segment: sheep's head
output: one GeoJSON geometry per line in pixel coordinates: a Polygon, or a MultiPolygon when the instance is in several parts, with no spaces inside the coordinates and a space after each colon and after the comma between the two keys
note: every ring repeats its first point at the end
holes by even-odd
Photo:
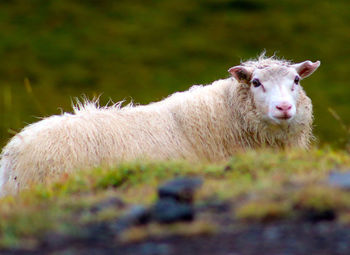
{"type": "Polygon", "coordinates": [[[249,87],[251,93],[257,110],[259,112],[263,119],[271,123],[278,124],[291,123],[295,118],[299,112],[297,108],[300,95],[303,91],[300,85],[300,80],[309,76],[319,67],[320,61],[313,62],[307,61],[297,64],[290,64],[289,62],[267,59],[272,63],[265,64],[258,61],[254,62],[251,61],[246,64],[230,68],[229,72],[240,82],[241,86],[249,87]]]}

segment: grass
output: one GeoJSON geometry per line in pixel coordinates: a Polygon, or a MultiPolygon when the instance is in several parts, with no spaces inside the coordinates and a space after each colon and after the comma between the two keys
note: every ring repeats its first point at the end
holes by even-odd
{"type": "Polygon", "coordinates": [[[191,223],[177,223],[170,225],[163,225],[155,223],[150,224],[145,226],[132,227],[123,232],[120,238],[121,242],[125,243],[132,242],[136,242],[144,240],[148,238],[158,238],[171,237],[175,235],[179,235],[187,237],[202,235],[209,235],[214,234],[217,230],[217,226],[212,223],[208,223],[208,221],[203,221],[199,220],[191,223]]]}
{"type": "MultiPolygon", "coordinates": [[[[255,56],[263,50],[297,61],[321,59],[322,65],[315,75],[303,83],[306,91],[313,101],[315,113],[315,132],[322,142],[332,143],[344,148],[349,147],[349,92],[347,88],[349,44],[348,24],[350,15],[347,1],[341,0],[331,2],[311,0],[302,4],[298,1],[230,0],[189,2],[184,0],[172,1],[64,1],[33,0],[30,4],[17,0],[1,3],[0,14],[0,80],[0,147],[24,125],[39,120],[36,118],[71,110],[71,98],[85,94],[90,98],[103,93],[100,104],[106,104],[110,96],[115,101],[132,98],[137,102],[145,103],[161,99],[173,92],[186,89],[192,84],[207,83],[226,76],[228,67],[255,56]]],[[[36,185],[16,196],[3,198],[0,202],[0,248],[36,247],[47,234],[55,232],[72,236],[82,236],[88,224],[116,221],[128,209],[113,205],[96,211],[100,204],[117,197],[129,204],[151,205],[157,198],[156,187],[161,183],[178,175],[201,176],[206,181],[197,195],[197,204],[202,205],[212,200],[227,201],[232,205],[231,217],[241,222],[262,222],[278,220],[296,220],[307,212],[335,212],[337,222],[350,225],[349,192],[328,186],[326,180],[329,172],[335,169],[341,171],[350,169],[350,155],[345,151],[314,148],[310,151],[252,151],[235,155],[229,161],[214,165],[179,162],[134,162],[122,164],[112,169],[99,168],[64,176],[52,183],[36,185]]],[[[168,229],[158,225],[132,229],[124,235],[125,240],[135,240],[163,233],[209,233],[216,229],[215,219],[204,219],[187,230],[181,224],[168,229]]]]}
{"type": "MultiPolygon", "coordinates": [[[[237,154],[229,161],[214,165],[210,164],[191,164],[187,162],[137,162],[125,163],[110,169],[99,168],[87,171],[80,171],[70,176],[64,176],[53,183],[36,185],[14,197],[5,197],[0,202],[0,246],[4,248],[13,248],[34,246],[49,233],[55,232],[67,235],[84,236],[86,225],[101,222],[113,222],[124,214],[128,207],[120,207],[112,205],[97,211],[92,209],[109,199],[118,197],[128,205],[136,204],[151,205],[156,199],[157,185],[177,176],[199,176],[204,178],[204,185],[196,195],[196,205],[206,204],[208,200],[229,201],[233,208],[231,214],[234,219],[244,222],[283,220],[294,220],[307,211],[323,212],[329,210],[334,211],[338,221],[345,224],[349,222],[350,202],[350,192],[327,185],[327,175],[334,169],[341,171],[350,169],[350,156],[347,152],[315,148],[307,152],[294,150],[277,152],[268,150],[254,151],[237,154]]],[[[181,224],[177,227],[173,227],[171,231],[157,225],[139,229],[135,227],[122,235],[125,240],[139,239],[149,235],[158,235],[161,230],[181,234],[185,231],[181,224]],[[131,233],[136,233],[134,238],[131,233]]],[[[203,219],[199,222],[188,227],[188,234],[213,233],[217,229],[215,219],[203,219]]]]}

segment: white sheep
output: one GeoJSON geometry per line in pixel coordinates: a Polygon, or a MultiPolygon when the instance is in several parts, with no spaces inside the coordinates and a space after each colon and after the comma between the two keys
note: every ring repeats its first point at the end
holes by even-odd
{"type": "Polygon", "coordinates": [[[263,147],[291,147],[308,148],[312,132],[312,103],[298,82],[313,73],[321,63],[308,61],[296,64],[263,55],[254,61],[248,61],[229,69],[232,77],[216,81],[207,86],[194,86],[187,91],[175,93],[162,101],[143,106],[130,106],[122,107],[118,104],[108,107],[98,107],[97,102],[78,103],[74,108],[74,112],[49,117],[28,126],[12,138],[2,151],[0,165],[0,195],[13,194],[33,183],[43,182],[76,169],[87,169],[101,165],[115,165],[122,161],[141,159],[163,160],[172,159],[184,159],[194,161],[209,161],[214,162],[227,159],[238,150],[263,147]]]}

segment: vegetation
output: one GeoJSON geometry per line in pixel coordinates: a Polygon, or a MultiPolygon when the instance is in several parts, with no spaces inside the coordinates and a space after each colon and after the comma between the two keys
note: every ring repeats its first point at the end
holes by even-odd
{"type": "MultiPolygon", "coordinates": [[[[251,151],[234,155],[229,162],[214,165],[183,162],[128,162],[110,169],[100,168],[61,176],[50,183],[36,185],[14,197],[3,197],[0,202],[0,248],[17,248],[34,249],[50,235],[79,238],[88,236],[90,227],[100,224],[112,225],[124,216],[133,204],[149,206],[157,199],[157,185],[176,176],[201,176],[204,180],[204,185],[197,194],[195,208],[204,208],[213,203],[222,203],[229,207],[224,218],[240,224],[283,221],[331,219],[343,224],[350,224],[350,192],[330,185],[327,181],[329,172],[350,170],[349,146],[350,142],[350,91],[347,86],[350,50],[349,23],[350,11],[347,0],[325,1],[230,0],[174,1],[136,0],[132,1],[90,0],[82,1],[8,0],[0,2],[0,148],[25,125],[36,121],[41,117],[71,110],[71,99],[85,95],[89,97],[100,96],[101,104],[123,100],[144,103],[159,100],[176,91],[184,90],[193,84],[205,84],[217,79],[228,77],[227,69],[239,62],[256,56],[265,49],[269,55],[274,53],[294,61],[321,60],[322,64],[317,73],[303,82],[307,94],[312,98],[315,112],[315,134],[322,145],[309,151],[251,151]],[[126,206],[119,206],[116,200],[121,199],[126,206]]],[[[153,237],[178,234],[188,236],[202,234],[209,235],[222,230],[230,231],[230,224],[223,225],[215,215],[203,212],[194,223],[179,223],[168,226],[152,223],[146,226],[134,226],[121,234],[120,240],[127,242],[153,237]]]]}
{"type": "MultiPolygon", "coordinates": [[[[251,151],[234,156],[230,162],[215,165],[201,164],[190,164],[186,162],[135,162],[123,164],[115,168],[107,169],[98,168],[90,171],[81,171],[70,176],[65,175],[53,182],[45,185],[36,185],[14,197],[4,197],[0,203],[0,247],[34,247],[50,234],[57,233],[73,237],[85,237],[89,225],[106,222],[111,226],[126,213],[132,205],[139,204],[150,206],[157,198],[157,186],[167,180],[179,176],[201,176],[205,183],[196,196],[196,206],[200,208],[215,201],[220,202],[226,201],[231,209],[228,212],[229,217],[238,221],[261,222],[280,220],[298,220],[309,216],[311,211],[313,217],[322,216],[324,212],[331,211],[337,221],[349,224],[350,192],[331,186],[327,182],[328,174],[335,169],[340,172],[350,168],[350,155],[341,151],[312,149],[310,152],[300,151],[279,152],[273,151],[251,151]],[[121,199],[126,206],[119,206],[115,203],[105,204],[113,198],[121,199]]],[[[145,227],[133,227],[122,233],[120,237],[121,241],[136,241],[150,236],[170,235],[176,233],[183,235],[212,234],[221,229],[215,216],[200,214],[198,220],[191,224],[175,224],[171,227],[152,224],[145,227]]],[[[225,226],[225,231],[229,231],[229,226],[225,226]]]]}

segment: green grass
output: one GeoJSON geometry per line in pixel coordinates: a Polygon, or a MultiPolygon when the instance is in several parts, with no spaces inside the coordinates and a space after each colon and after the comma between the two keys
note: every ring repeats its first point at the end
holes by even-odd
{"type": "MultiPolygon", "coordinates": [[[[322,65],[314,75],[303,82],[304,88],[313,101],[315,113],[315,133],[319,138],[318,143],[329,143],[349,150],[350,134],[349,128],[350,116],[348,80],[350,41],[349,32],[350,10],[348,0],[327,1],[227,0],[179,1],[94,1],[57,1],[35,0],[28,2],[12,0],[0,4],[0,147],[14,134],[27,124],[39,120],[36,118],[71,110],[71,98],[85,94],[90,98],[101,94],[101,104],[105,104],[111,98],[116,101],[133,98],[135,102],[146,103],[159,100],[176,91],[184,90],[193,84],[205,84],[228,76],[227,69],[243,60],[257,56],[265,48],[269,56],[273,53],[295,61],[321,60],[322,65]]],[[[109,198],[118,196],[128,203],[149,205],[155,201],[157,184],[179,175],[201,176],[206,180],[198,195],[197,203],[201,204],[213,198],[233,204],[232,217],[240,221],[266,221],[298,218],[305,211],[336,211],[338,222],[350,224],[349,192],[329,187],[324,181],[332,169],[350,169],[350,157],[346,151],[335,151],[327,148],[301,151],[274,152],[270,151],[253,151],[236,155],[228,162],[216,165],[194,164],[183,162],[141,162],[125,163],[113,169],[94,169],[63,177],[55,183],[34,186],[16,197],[8,197],[0,200],[0,247],[34,247],[47,233],[56,232],[83,236],[86,224],[103,221],[108,222],[124,214],[124,208],[107,208],[96,213],[91,213],[91,208],[109,198]]],[[[149,233],[157,235],[161,231],[184,232],[182,226],[174,227],[174,231],[151,225],[148,230],[134,229],[124,235],[125,239],[141,238],[149,233]]],[[[212,231],[216,226],[207,228],[200,223],[193,226],[193,233],[212,231]]]]}
{"type": "MultiPolygon", "coordinates": [[[[324,149],[313,149],[309,151],[251,151],[235,155],[230,161],[219,164],[191,164],[187,162],[139,162],[125,163],[115,168],[107,169],[99,168],[87,171],[81,171],[46,185],[36,185],[14,197],[5,197],[0,202],[0,247],[10,247],[14,248],[35,246],[46,234],[55,232],[72,236],[84,236],[87,224],[114,221],[123,215],[128,208],[108,207],[96,212],[91,211],[93,207],[112,197],[119,197],[129,205],[136,204],[150,205],[156,200],[157,185],[177,176],[201,176],[204,180],[204,185],[196,195],[196,204],[201,205],[210,200],[227,201],[233,205],[231,216],[239,221],[246,222],[297,219],[303,212],[311,210],[322,212],[326,210],[332,210],[336,213],[338,221],[346,224],[350,223],[348,215],[350,211],[350,192],[328,186],[326,180],[329,173],[335,169],[342,171],[350,168],[350,157],[347,152],[324,149]]],[[[155,225],[151,225],[145,229],[132,229],[121,236],[126,240],[133,240],[143,238],[149,234],[157,235],[161,232],[184,234],[184,227],[180,226],[169,229],[155,225]]],[[[212,233],[218,230],[214,220],[209,220],[208,226],[204,227],[207,220],[202,220],[188,228],[188,234],[212,233]]]]}

